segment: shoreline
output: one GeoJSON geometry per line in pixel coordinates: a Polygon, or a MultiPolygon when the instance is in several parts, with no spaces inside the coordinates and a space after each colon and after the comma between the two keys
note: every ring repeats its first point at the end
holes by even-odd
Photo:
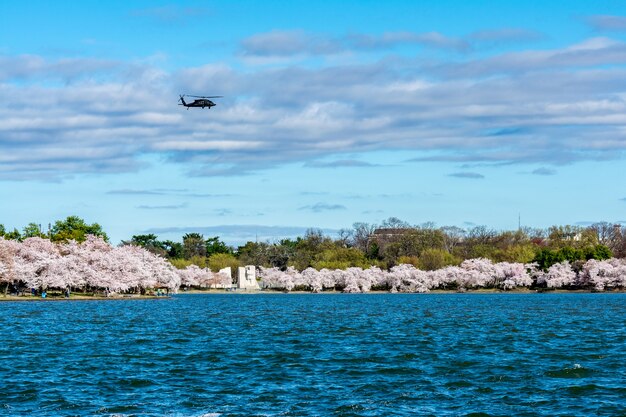
{"type": "Polygon", "coordinates": [[[193,290],[183,291],[167,296],[137,295],[130,295],[110,297],[98,296],[87,296],[79,295],[68,298],[62,297],[48,297],[44,298],[29,296],[0,296],[0,303],[5,302],[52,302],[75,301],[119,301],[171,299],[179,295],[287,295],[300,295],[304,294],[313,295],[340,295],[344,294],[353,295],[379,295],[383,294],[404,295],[412,294],[413,295],[450,295],[459,294],[476,295],[487,294],[492,295],[517,294],[526,294],[530,295],[537,294],[625,294],[626,290],[599,291],[583,290],[564,290],[560,289],[547,291],[540,291],[527,289],[519,290],[506,291],[495,289],[485,289],[469,290],[461,292],[453,290],[434,290],[424,293],[420,293],[398,292],[394,293],[387,291],[373,291],[357,293],[345,293],[338,291],[324,291],[316,293],[308,291],[281,291],[253,290],[229,291],[220,289],[202,290],[193,290]]]}
{"type": "Polygon", "coordinates": [[[131,300],[169,299],[171,299],[171,296],[139,296],[135,295],[108,297],[100,296],[84,296],[80,295],[76,296],[70,296],[70,298],[60,297],[48,297],[44,298],[35,296],[12,296],[0,296],[0,302],[51,302],[74,301],[108,301],[131,300]]]}
{"type": "Polygon", "coordinates": [[[557,294],[575,293],[586,294],[603,294],[626,293],[626,289],[622,290],[601,291],[583,290],[567,290],[559,289],[542,291],[527,289],[519,289],[507,291],[496,289],[479,289],[463,291],[449,290],[433,290],[424,293],[410,292],[398,292],[394,293],[387,291],[373,291],[353,293],[344,293],[340,291],[323,291],[315,293],[310,291],[253,290],[249,290],[231,291],[219,289],[202,290],[194,289],[195,290],[180,291],[174,295],[197,294],[227,294],[231,295],[244,294],[282,294],[286,295],[291,294],[334,295],[337,294],[358,294],[365,295],[369,294],[373,295],[386,294],[417,294],[421,295],[436,294],[557,294]]]}

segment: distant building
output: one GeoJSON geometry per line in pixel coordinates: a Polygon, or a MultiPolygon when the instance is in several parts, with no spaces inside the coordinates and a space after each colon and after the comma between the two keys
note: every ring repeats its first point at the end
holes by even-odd
{"type": "Polygon", "coordinates": [[[380,251],[383,251],[386,246],[392,243],[399,242],[403,236],[415,230],[411,228],[380,228],[375,230],[370,236],[368,240],[368,247],[375,242],[378,246],[380,251]]]}

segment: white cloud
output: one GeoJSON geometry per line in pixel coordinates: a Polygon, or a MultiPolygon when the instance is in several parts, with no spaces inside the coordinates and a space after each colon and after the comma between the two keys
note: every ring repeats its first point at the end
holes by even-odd
{"type": "Polygon", "coordinates": [[[545,51],[521,51],[460,62],[425,63],[415,59],[394,59],[335,66],[240,69],[219,63],[169,72],[147,65],[128,64],[92,69],[103,77],[92,78],[86,69],[82,77],[69,84],[50,82],[51,78],[63,79],[63,70],[44,75],[41,70],[55,65],[41,57],[2,56],[8,68],[21,67],[15,72],[2,72],[0,112],[0,178],[62,178],[76,174],[133,171],[141,169],[144,154],[157,154],[185,167],[190,175],[241,175],[284,163],[318,160],[337,161],[337,155],[382,150],[411,150],[429,152],[421,160],[457,161],[472,166],[479,164],[533,163],[543,166],[593,159],[622,158],[626,150],[626,44],[607,38],[592,38],[573,45],[545,51]],[[224,95],[212,110],[186,109],[177,105],[179,93],[224,95]]]}

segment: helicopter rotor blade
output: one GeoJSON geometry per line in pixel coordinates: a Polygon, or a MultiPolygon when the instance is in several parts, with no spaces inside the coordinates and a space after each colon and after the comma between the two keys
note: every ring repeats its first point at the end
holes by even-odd
{"type": "Polygon", "coordinates": [[[188,95],[188,97],[201,98],[221,98],[224,96],[202,96],[188,95]]]}

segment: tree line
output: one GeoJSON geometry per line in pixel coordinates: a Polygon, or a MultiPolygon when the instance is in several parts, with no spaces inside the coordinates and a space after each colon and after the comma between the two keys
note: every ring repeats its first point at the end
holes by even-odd
{"type": "MultiPolygon", "coordinates": [[[[449,266],[460,266],[464,260],[483,258],[496,263],[503,262],[528,264],[533,263],[544,272],[553,265],[567,261],[575,270],[591,259],[601,260],[626,257],[626,229],[607,222],[599,222],[586,227],[569,225],[549,227],[545,229],[524,227],[511,231],[499,231],[482,225],[465,229],[454,226],[437,227],[432,223],[412,225],[392,216],[380,224],[354,223],[352,227],[340,230],[336,237],[325,236],[319,229],[309,229],[303,236],[271,242],[249,242],[237,247],[228,246],[218,236],[206,237],[199,233],[186,233],[181,241],[161,240],[154,234],[135,235],[120,244],[137,246],[169,260],[171,264],[180,269],[193,265],[215,271],[228,266],[233,267],[250,264],[284,271],[290,266],[301,272],[308,268],[333,270],[354,267],[363,268],[376,267],[387,270],[399,265],[406,264],[425,271],[437,270],[449,266]]],[[[42,231],[39,225],[31,222],[21,230],[7,231],[0,223],[0,238],[21,241],[31,237],[45,238],[55,242],[84,241],[88,235],[98,236],[108,242],[108,237],[98,223],[89,224],[77,216],[70,216],[51,225],[48,231],[42,231]]]]}
{"type": "Polygon", "coordinates": [[[433,271],[425,271],[408,264],[395,265],[387,271],[374,266],[366,269],[355,267],[333,270],[325,268],[319,270],[308,268],[301,272],[292,267],[282,271],[278,268],[260,268],[261,287],[289,292],[295,290],[317,292],[331,290],[351,293],[366,292],[374,290],[394,292],[423,293],[433,290],[453,290],[459,292],[475,289],[494,289],[507,291],[517,289],[532,289],[540,291],[551,289],[606,291],[626,288],[626,259],[613,258],[601,261],[591,259],[581,264],[577,272],[567,260],[554,264],[545,271],[537,268],[536,264],[529,264],[502,262],[496,263],[484,258],[478,258],[463,261],[459,266],[447,266],[433,271]]]}
{"type": "Polygon", "coordinates": [[[197,232],[184,235],[181,242],[161,241],[154,235],[136,235],[114,248],[99,224],[89,224],[74,215],[56,223],[44,234],[38,225],[29,224],[20,232],[16,230],[9,232],[0,224],[0,279],[5,293],[50,288],[61,290],[80,289],[85,292],[144,293],[161,287],[176,292],[179,287],[230,288],[232,276],[215,273],[223,268],[251,264],[258,266],[262,287],[283,290],[365,292],[375,289],[396,292],[425,292],[436,289],[459,290],[478,288],[512,289],[517,288],[552,288],[606,290],[626,288],[625,236],[620,226],[600,222],[589,227],[555,226],[545,229],[522,229],[515,231],[494,231],[482,226],[466,230],[455,227],[437,227],[429,223],[414,227],[393,217],[378,225],[358,223],[340,232],[337,238],[326,236],[319,230],[311,229],[301,237],[273,242],[249,242],[236,248],[230,247],[217,237],[206,238],[197,232]]]}

